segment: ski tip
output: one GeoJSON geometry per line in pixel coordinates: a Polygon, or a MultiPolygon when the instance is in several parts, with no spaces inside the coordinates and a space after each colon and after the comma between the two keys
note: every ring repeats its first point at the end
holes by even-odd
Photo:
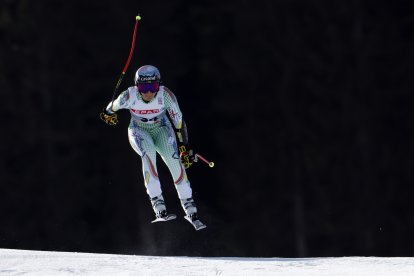
{"type": "Polygon", "coordinates": [[[204,224],[199,220],[192,221],[188,216],[184,216],[184,217],[187,221],[191,223],[195,230],[198,231],[206,228],[207,226],[204,224]]]}
{"type": "Polygon", "coordinates": [[[207,226],[205,225],[203,225],[195,229],[197,231],[207,228],[207,226]]]}

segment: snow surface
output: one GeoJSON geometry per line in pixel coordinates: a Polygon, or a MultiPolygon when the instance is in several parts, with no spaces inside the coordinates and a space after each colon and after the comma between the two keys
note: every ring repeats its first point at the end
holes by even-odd
{"type": "Polygon", "coordinates": [[[137,275],[141,276],[152,275],[182,276],[191,275],[246,275],[305,276],[311,276],[315,275],[322,276],[372,276],[414,276],[414,258],[345,257],[341,258],[230,258],[172,257],[140,256],[59,252],[17,250],[7,249],[0,249],[0,275],[40,275],[44,276],[75,275],[137,275]]]}

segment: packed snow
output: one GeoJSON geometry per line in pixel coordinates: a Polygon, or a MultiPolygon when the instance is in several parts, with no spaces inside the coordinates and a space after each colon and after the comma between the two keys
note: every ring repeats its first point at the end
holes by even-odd
{"type": "Polygon", "coordinates": [[[222,257],[218,258],[206,257],[169,257],[122,255],[37,251],[33,251],[6,249],[0,249],[0,275],[40,275],[44,276],[75,275],[137,275],[141,276],[150,275],[184,276],[191,275],[246,275],[298,276],[302,275],[307,276],[368,276],[414,276],[414,257],[396,257],[392,258],[366,257],[318,258],[244,258],[222,257]]]}

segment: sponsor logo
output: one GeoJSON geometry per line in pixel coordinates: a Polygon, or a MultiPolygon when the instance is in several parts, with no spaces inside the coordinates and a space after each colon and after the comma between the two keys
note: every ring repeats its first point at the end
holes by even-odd
{"type": "Polygon", "coordinates": [[[153,81],[157,80],[157,79],[155,75],[151,76],[141,76],[139,77],[139,81],[143,82],[148,81],[153,81]]]}
{"type": "Polygon", "coordinates": [[[174,112],[174,110],[171,110],[170,115],[172,119],[176,119],[175,118],[177,114],[177,113],[174,112]]]}
{"type": "Polygon", "coordinates": [[[158,109],[142,110],[138,110],[130,109],[136,114],[155,114],[160,112],[160,110],[158,109]]]}

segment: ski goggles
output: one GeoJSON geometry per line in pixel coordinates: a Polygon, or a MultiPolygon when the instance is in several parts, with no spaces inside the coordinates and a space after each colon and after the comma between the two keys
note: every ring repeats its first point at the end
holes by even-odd
{"type": "Polygon", "coordinates": [[[149,93],[149,92],[154,93],[159,91],[159,83],[157,82],[153,82],[149,83],[139,83],[138,86],[138,90],[139,92],[144,94],[149,93]]]}

